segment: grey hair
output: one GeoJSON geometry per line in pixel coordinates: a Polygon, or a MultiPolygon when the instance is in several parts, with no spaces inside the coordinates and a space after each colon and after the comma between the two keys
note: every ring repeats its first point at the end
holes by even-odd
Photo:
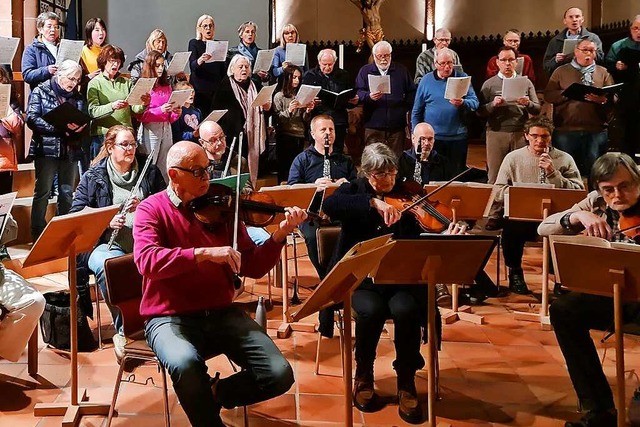
{"type": "Polygon", "coordinates": [[[231,77],[232,75],[233,77],[233,71],[238,62],[243,59],[247,61],[249,65],[249,74],[251,74],[251,61],[246,57],[240,54],[235,54],[230,61],[227,71],[227,76],[231,77]]]}
{"type": "Polygon", "coordinates": [[[640,171],[634,160],[631,157],[624,153],[618,152],[607,152],[598,158],[594,163],[591,170],[591,180],[595,188],[600,191],[598,185],[600,182],[610,180],[616,172],[616,171],[620,165],[629,172],[635,185],[640,186],[640,171]]]}
{"type": "Polygon", "coordinates": [[[336,62],[338,58],[337,53],[332,49],[322,49],[318,54],[317,59],[319,63],[325,55],[327,55],[331,56],[334,62],[336,62]]]}
{"type": "Polygon", "coordinates": [[[395,153],[384,143],[372,143],[364,148],[361,159],[361,175],[368,176],[377,171],[388,171],[394,169],[398,170],[398,159],[395,153]]]}
{"type": "Polygon", "coordinates": [[[435,51],[434,56],[434,60],[438,60],[439,58],[445,54],[448,54],[452,59],[452,61],[454,57],[453,52],[451,49],[447,48],[445,48],[438,50],[437,48],[435,51]]]}
{"type": "Polygon", "coordinates": [[[238,34],[241,39],[242,34],[246,28],[250,26],[254,28],[257,34],[258,28],[258,27],[256,23],[252,21],[249,21],[245,22],[238,27],[238,34]]]}
{"type": "Polygon", "coordinates": [[[56,75],[57,78],[64,77],[68,77],[78,72],[82,73],[82,67],[76,62],[72,60],[68,59],[60,63],[57,70],[56,75]]]}
{"type": "Polygon", "coordinates": [[[52,12],[48,11],[50,12],[43,12],[39,14],[36,20],[36,28],[39,29],[43,28],[47,20],[55,20],[59,25],[60,19],[60,18],[56,13],[52,12]]]}
{"type": "Polygon", "coordinates": [[[385,40],[382,40],[378,42],[372,47],[372,54],[377,54],[377,52],[380,48],[385,47],[387,47],[388,48],[390,53],[393,51],[392,46],[390,43],[385,40]]]}
{"type": "Polygon", "coordinates": [[[451,36],[451,33],[449,29],[443,27],[438,29],[437,29],[434,34],[435,37],[439,37],[446,34],[450,36],[451,36]]]}

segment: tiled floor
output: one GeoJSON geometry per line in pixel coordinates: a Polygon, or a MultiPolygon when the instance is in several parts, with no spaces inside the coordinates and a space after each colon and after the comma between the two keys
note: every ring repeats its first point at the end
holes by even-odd
{"type": "MultiPolygon", "coordinates": [[[[488,300],[486,304],[474,308],[474,312],[484,316],[486,324],[482,325],[460,322],[445,326],[440,362],[441,400],[434,406],[438,421],[456,426],[562,426],[566,420],[577,418],[575,396],[553,333],[541,330],[539,324],[514,320],[514,310],[533,310],[540,290],[540,249],[528,248],[525,253],[524,266],[527,280],[535,296],[508,296],[488,300]]],[[[278,398],[248,407],[250,426],[343,426],[342,372],[337,338],[324,341],[321,354],[321,375],[313,375],[316,340],[316,333],[295,332],[289,339],[275,339],[275,328],[268,331],[294,367],[297,382],[288,393],[278,398]]],[[[34,418],[33,407],[38,402],[68,401],[69,369],[68,355],[45,348],[41,342],[39,374],[35,379],[27,374],[26,353],[18,363],[0,362],[0,427],[59,426],[62,417],[34,418]]],[[[153,385],[142,385],[149,376],[157,386],[161,384],[160,375],[151,367],[140,367],[135,372],[135,383],[123,383],[118,403],[119,417],[114,419],[113,426],[163,426],[162,391],[153,385]]],[[[79,384],[88,389],[91,402],[109,402],[117,372],[117,366],[111,343],[107,342],[103,350],[79,354],[79,384]]],[[[376,367],[376,386],[380,394],[392,401],[395,394],[395,376],[391,366],[394,356],[392,341],[383,335],[379,346],[376,367]]],[[[397,414],[397,404],[389,403],[382,411],[369,414],[353,411],[355,425],[378,426],[405,426],[397,414]]],[[[640,365],[640,342],[634,337],[625,337],[628,395],[637,387],[638,378],[633,367],[640,365]]],[[[599,353],[604,355],[605,372],[613,385],[615,373],[613,343],[611,339],[605,345],[598,343],[599,353]]],[[[317,282],[307,258],[300,259],[301,297],[309,295],[307,287],[317,282]]],[[[172,389],[170,390],[171,423],[175,427],[189,425],[172,389]]],[[[42,291],[65,286],[65,275],[58,274],[33,280],[42,291]]],[[[266,278],[254,286],[249,283],[243,301],[255,303],[258,295],[266,295],[266,278]]],[[[219,357],[208,362],[211,372],[220,371],[223,376],[233,373],[227,361],[219,357]]],[[[223,412],[224,421],[231,426],[243,426],[241,409],[223,412]]],[[[276,326],[281,315],[280,291],[274,291],[275,308],[268,315],[276,326]]],[[[82,426],[105,426],[105,417],[87,416],[82,419],[82,426]]],[[[419,371],[417,385],[422,399],[426,399],[426,371],[419,371]]],[[[110,336],[113,332],[108,311],[102,304],[103,326],[110,336]]],[[[495,257],[491,258],[486,271],[495,278],[495,257]]],[[[601,332],[592,335],[598,341],[603,337],[601,332]]],[[[315,321],[314,317],[304,320],[310,323],[315,321]]]]}

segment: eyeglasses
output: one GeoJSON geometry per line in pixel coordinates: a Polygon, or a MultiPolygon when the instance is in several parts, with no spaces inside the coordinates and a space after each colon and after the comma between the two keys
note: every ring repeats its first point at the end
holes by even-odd
{"type": "Polygon", "coordinates": [[[214,144],[217,142],[222,142],[226,141],[226,136],[224,135],[222,135],[218,137],[215,137],[211,140],[206,140],[202,138],[198,138],[201,143],[205,143],[214,144]]]}
{"type": "Polygon", "coordinates": [[[393,170],[395,171],[380,172],[374,173],[370,175],[377,180],[381,180],[387,178],[395,178],[398,174],[398,170],[393,170]]]}
{"type": "Polygon", "coordinates": [[[131,142],[133,143],[129,143],[123,144],[119,143],[113,144],[116,146],[120,148],[125,151],[130,150],[135,150],[137,146],[137,143],[135,142],[131,142]]]}
{"type": "Polygon", "coordinates": [[[453,67],[454,63],[451,61],[444,62],[436,61],[435,60],[436,65],[438,65],[442,67],[453,67]]]}
{"type": "Polygon", "coordinates": [[[580,48],[576,48],[583,53],[589,53],[594,54],[596,51],[596,49],[590,49],[580,48]]]}
{"type": "Polygon", "coordinates": [[[505,39],[504,41],[507,43],[512,44],[516,44],[520,42],[520,40],[518,39],[505,39]]]}
{"type": "Polygon", "coordinates": [[[171,168],[176,169],[185,172],[187,172],[191,174],[196,178],[208,177],[209,172],[207,168],[203,168],[201,167],[193,169],[189,169],[177,166],[174,166],[171,168]]]}
{"type": "Polygon", "coordinates": [[[81,79],[76,77],[72,77],[64,76],[64,78],[75,84],[79,83],[81,79]]]}
{"type": "Polygon", "coordinates": [[[450,38],[436,38],[433,40],[441,42],[450,43],[452,39],[450,38]]]}
{"type": "Polygon", "coordinates": [[[633,188],[633,183],[629,181],[624,181],[616,186],[600,186],[600,192],[605,195],[611,196],[615,194],[616,189],[618,193],[625,193],[630,192],[633,188]]]}
{"type": "Polygon", "coordinates": [[[47,30],[51,30],[51,29],[55,30],[59,30],[60,28],[60,26],[58,25],[44,25],[43,28],[47,30]]]}
{"type": "Polygon", "coordinates": [[[296,34],[297,32],[292,30],[290,31],[284,31],[283,34],[285,35],[296,34]]]}
{"type": "Polygon", "coordinates": [[[376,59],[381,60],[385,59],[389,59],[391,58],[391,54],[376,54],[375,57],[376,59]]]}
{"type": "Polygon", "coordinates": [[[551,139],[551,135],[549,134],[536,134],[528,133],[528,136],[532,139],[534,140],[539,139],[545,141],[547,141],[551,139]]]}
{"type": "Polygon", "coordinates": [[[497,60],[503,63],[512,63],[517,61],[517,59],[515,58],[500,58],[497,60]]]}
{"type": "Polygon", "coordinates": [[[214,27],[214,25],[212,24],[201,24],[200,27],[204,29],[213,29],[214,27]]]}
{"type": "Polygon", "coordinates": [[[630,28],[631,31],[636,32],[640,31],[640,27],[634,26],[630,28]]]}

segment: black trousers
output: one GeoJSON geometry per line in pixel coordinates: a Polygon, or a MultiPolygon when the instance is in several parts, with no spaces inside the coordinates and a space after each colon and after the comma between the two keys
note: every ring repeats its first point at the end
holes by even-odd
{"type": "Polygon", "coordinates": [[[335,138],[333,146],[333,152],[338,153],[344,153],[345,139],[348,127],[348,124],[335,124],[335,138]]]}
{"type": "Polygon", "coordinates": [[[292,163],[296,156],[304,150],[305,145],[305,141],[304,137],[297,137],[285,134],[279,134],[276,145],[276,155],[278,167],[278,183],[287,182],[292,163]]]}
{"type": "Polygon", "coordinates": [[[307,221],[300,224],[298,228],[303,236],[306,245],[309,258],[312,264],[315,268],[321,281],[327,274],[326,268],[320,265],[319,260],[317,243],[316,230],[318,229],[318,225],[315,221],[314,223],[307,221]]]}
{"type": "Polygon", "coordinates": [[[519,270],[521,266],[524,248],[526,242],[536,240],[537,236],[537,228],[539,223],[535,222],[507,220],[504,225],[502,233],[502,246],[505,263],[508,268],[519,270]]]}
{"type": "MultiPolygon", "coordinates": [[[[606,330],[613,327],[614,318],[612,298],[572,292],[561,297],[553,302],[550,307],[550,319],[561,350],[565,359],[570,377],[577,395],[584,409],[592,411],[606,411],[614,408],[613,395],[602,368],[600,362],[595,345],[589,333],[590,329],[606,330]]],[[[625,323],[633,321],[637,322],[640,315],[640,304],[636,303],[623,305],[623,319],[625,323]]]]}

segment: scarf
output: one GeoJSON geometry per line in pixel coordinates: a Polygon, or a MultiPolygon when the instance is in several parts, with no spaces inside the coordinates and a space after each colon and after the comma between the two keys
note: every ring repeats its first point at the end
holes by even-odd
{"type": "Polygon", "coordinates": [[[575,58],[571,62],[572,67],[573,67],[581,73],[581,80],[582,84],[589,86],[593,86],[593,74],[595,70],[596,66],[595,62],[588,66],[584,67],[578,64],[575,58]]]}
{"type": "MultiPolygon", "coordinates": [[[[72,92],[67,91],[61,87],[58,83],[56,78],[52,76],[51,81],[51,85],[52,89],[56,96],[60,101],[61,104],[65,102],[69,102],[76,94],[75,90],[71,91],[72,92]]],[[[75,102],[71,102],[74,104],[75,106],[75,102]]]]}
{"type": "Polygon", "coordinates": [[[251,105],[257,96],[255,84],[248,78],[250,82],[248,89],[246,91],[230,76],[230,83],[235,96],[241,107],[245,118],[244,130],[248,144],[248,162],[251,182],[254,186],[257,180],[259,155],[265,150],[266,130],[261,107],[252,108],[251,105]]]}
{"type": "MultiPolygon", "coordinates": [[[[125,202],[129,197],[131,191],[135,185],[139,174],[137,160],[134,161],[129,171],[123,174],[116,170],[110,157],[107,157],[106,167],[112,191],[112,200],[113,204],[119,205],[125,202]]],[[[127,254],[133,251],[133,239],[132,232],[134,212],[127,212],[125,215],[125,226],[119,231],[115,241],[127,254]]],[[[143,194],[139,187],[136,197],[142,201],[143,194]]]]}
{"type": "Polygon", "coordinates": [[[259,49],[255,43],[253,43],[249,46],[247,46],[242,42],[240,42],[238,46],[238,53],[246,57],[250,60],[252,66],[254,65],[259,49]]]}

